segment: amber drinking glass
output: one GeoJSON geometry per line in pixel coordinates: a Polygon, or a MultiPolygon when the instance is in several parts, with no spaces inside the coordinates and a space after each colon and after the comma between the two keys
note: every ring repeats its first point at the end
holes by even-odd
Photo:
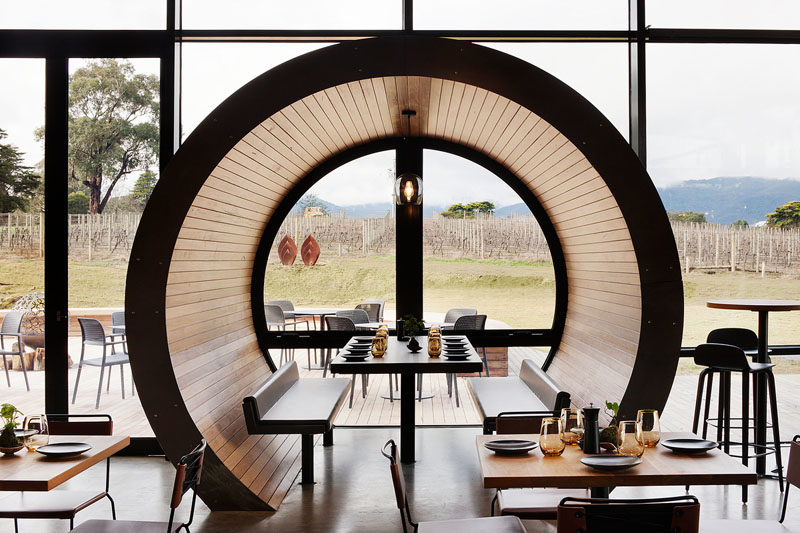
{"type": "Polygon", "coordinates": [[[561,412],[561,422],[564,435],[563,439],[566,444],[573,445],[578,445],[579,441],[583,438],[584,430],[583,418],[581,410],[577,408],[563,408],[561,412]]]}
{"type": "Polygon", "coordinates": [[[637,424],[639,427],[645,447],[655,447],[660,440],[661,436],[660,430],[659,415],[658,410],[648,409],[639,410],[637,414],[637,424]]]}
{"type": "Polygon", "coordinates": [[[619,423],[618,432],[618,453],[621,455],[639,457],[644,453],[644,447],[638,423],[633,421],[624,421],[619,423]]]}
{"type": "Polygon", "coordinates": [[[38,447],[49,444],[49,430],[46,415],[35,415],[26,417],[23,424],[23,443],[29,452],[34,452],[38,447]]]}
{"type": "Polygon", "coordinates": [[[542,420],[541,427],[539,445],[540,449],[545,456],[557,456],[562,454],[565,448],[565,443],[563,439],[564,435],[560,418],[552,417],[547,417],[542,420]]]}

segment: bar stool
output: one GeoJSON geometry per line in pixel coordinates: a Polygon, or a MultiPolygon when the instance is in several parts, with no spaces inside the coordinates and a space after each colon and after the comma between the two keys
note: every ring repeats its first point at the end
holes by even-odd
{"type": "MultiPolygon", "coordinates": [[[[750,420],[749,412],[750,406],[750,380],[755,381],[755,376],[762,373],[766,375],[773,431],[774,447],[763,446],[764,451],[756,450],[752,457],[757,457],[771,453],[776,453],[780,490],[784,491],[782,465],[780,451],[780,437],[774,376],[772,372],[773,363],[753,363],[740,347],[724,344],[707,343],[696,346],[694,360],[696,364],[709,367],[702,372],[721,373],[720,384],[718,437],[725,452],[734,457],[741,457],[743,465],[747,466],[751,456],[749,452],[751,447],[756,448],[763,447],[749,442],[750,420]],[[742,414],[741,419],[742,439],[741,443],[731,442],[730,437],[731,422],[730,411],[730,380],[732,371],[742,373],[742,414]],[[730,454],[730,444],[740,444],[742,451],[741,455],[730,454]]],[[[703,373],[699,379],[695,412],[695,429],[700,406],[699,402],[702,397],[703,387],[703,373]]],[[[747,502],[747,485],[742,487],[742,501],[747,502]]],[[[707,401],[711,397],[707,395],[707,401]]]]}

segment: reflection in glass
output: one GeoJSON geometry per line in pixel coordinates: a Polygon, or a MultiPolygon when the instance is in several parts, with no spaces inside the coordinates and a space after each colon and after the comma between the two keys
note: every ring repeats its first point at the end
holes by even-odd
{"type": "Polygon", "coordinates": [[[564,440],[566,444],[573,445],[577,445],[582,438],[583,438],[584,430],[583,418],[581,410],[577,408],[563,408],[561,414],[561,420],[564,433],[564,440]]]}
{"type": "Polygon", "coordinates": [[[637,425],[642,435],[643,442],[646,447],[655,447],[661,439],[660,428],[659,415],[658,410],[646,409],[644,410],[639,410],[637,414],[637,425]]]}
{"type": "Polygon", "coordinates": [[[25,418],[23,426],[23,443],[29,452],[35,451],[39,447],[49,444],[49,429],[46,415],[34,415],[25,418]]]}

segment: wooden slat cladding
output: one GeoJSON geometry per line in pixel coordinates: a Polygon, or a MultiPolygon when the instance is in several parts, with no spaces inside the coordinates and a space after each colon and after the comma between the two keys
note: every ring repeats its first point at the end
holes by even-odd
{"type": "Polygon", "coordinates": [[[168,336],[174,370],[189,412],[219,458],[253,493],[276,508],[299,469],[299,439],[294,436],[248,436],[241,415],[241,399],[270,374],[259,350],[250,316],[250,278],[257,245],[269,219],[289,192],[317,165],[349,148],[376,139],[407,136],[432,137],[471,147],[504,165],[534,193],[550,217],[563,246],[569,283],[567,322],[561,346],[549,370],[556,381],[572,393],[575,405],[622,397],[637,353],[642,308],[637,259],[622,213],[608,186],[579,149],[554,127],[521,105],[488,90],[452,80],[415,76],[396,76],[356,80],[312,94],[267,117],[242,139],[219,162],[195,198],[181,228],[170,265],[166,311],[168,336]],[[415,110],[416,116],[403,116],[404,109],[415,110]],[[587,360],[595,371],[586,373],[587,360]]]}

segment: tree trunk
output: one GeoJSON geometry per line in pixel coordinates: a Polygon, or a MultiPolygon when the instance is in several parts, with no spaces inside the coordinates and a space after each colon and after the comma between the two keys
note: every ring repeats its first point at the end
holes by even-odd
{"type": "Polygon", "coordinates": [[[90,194],[89,214],[99,214],[102,212],[101,197],[102,177],[92,177],[84,183],[89,187],[90,194]]]}

